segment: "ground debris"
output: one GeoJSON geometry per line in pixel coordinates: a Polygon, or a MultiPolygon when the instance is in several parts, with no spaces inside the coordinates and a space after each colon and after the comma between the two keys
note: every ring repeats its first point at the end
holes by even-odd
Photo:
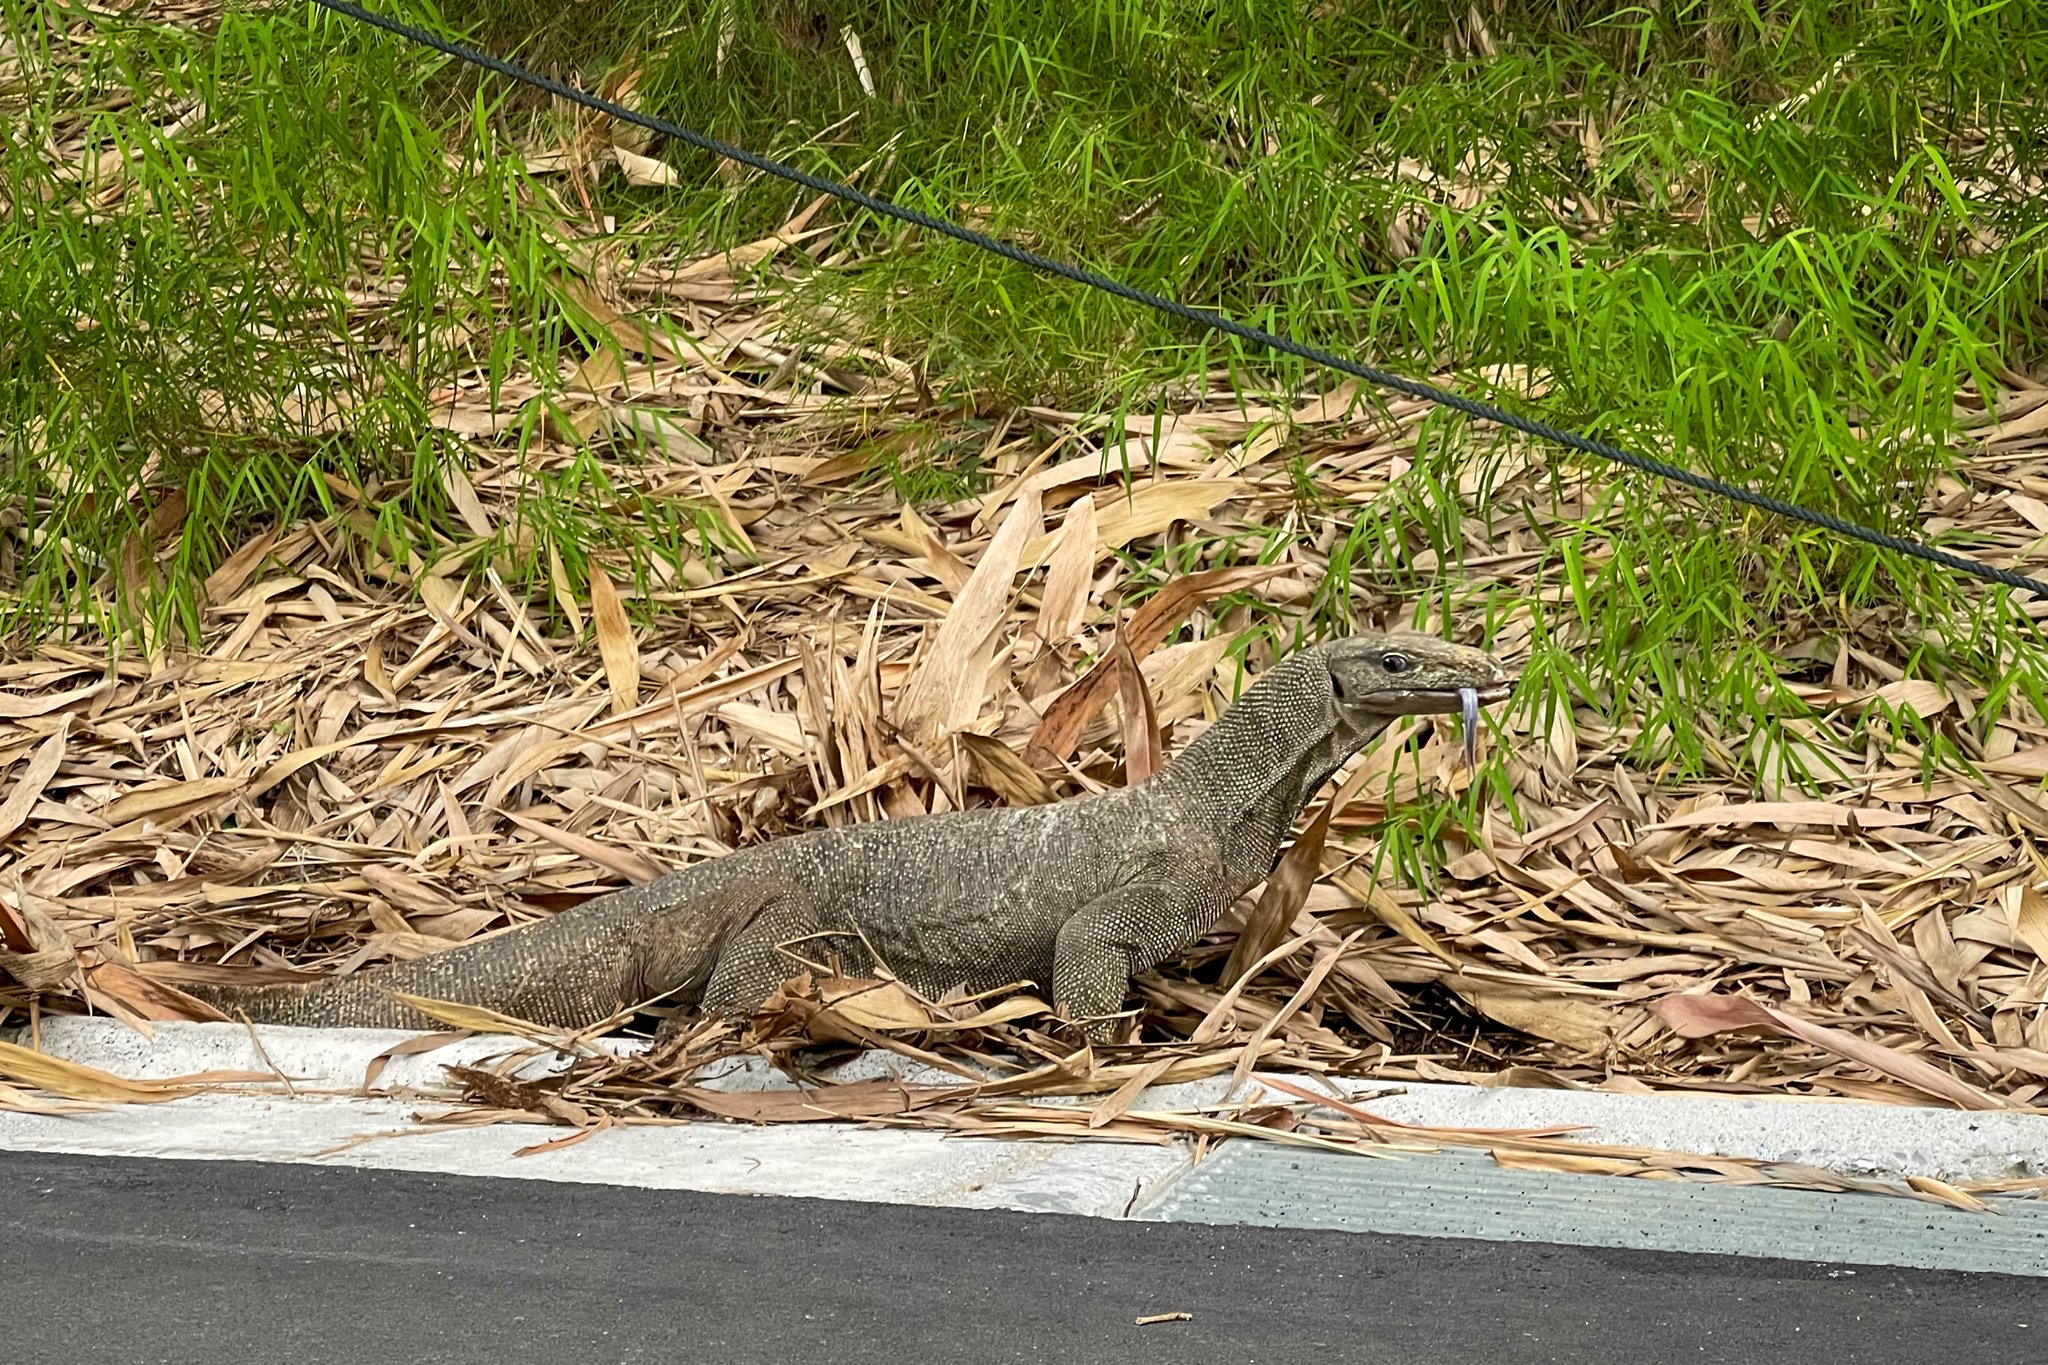
{"type": "MultiPolygon", "coordinates": [[[[856,246],[818,203],[769,235],[715,254],[580,241],[611,302],[590,301],[624,345],[554,375],[469,373],[433,398],[450,453],[441,477],[464,534],[421,532],[400,564],[373,532],[392,506],[335,478],[320,516],[257,528],[206,582],[196,644],[143,651],[84,632],[0,658],[0,1025],[76,1009],[147,1023],[209,1015],[179,989],[226,963],[284,981],[422,955],[543,917],[666,868],[800,829],[987,803],[1054,800],[1126,781],[1182,747],[1283,643],[1307,605],[1336,595],[1357,621],[1420,624],[1475,641],[1498,591],[1489,645],[1512,664],[1530,656],[1539,605],[1572,596],[1555,544],[1573,539],[1582,572],[1612,562],[1619,529],[1607,479],[1502,443],[1465,497],[1457,570],[1421,614],[1332,553],[1347,525],[1405,486],[1430,408],[1339,383],[1322,392],[1243,396],[1219,369],[1158,410],[1089,415],[1036,406],[934,417],[922,377],[901,361],[837,340],[782,261],[856,246]],[[525,519],[539,474],[585,461],[597,449],[618,506],[686,506],[700,533],[638,575],[622,551],[571,571],[525,519]],[[981,481],[923,485],[944,439],[974,442],[981,481]],[[515,417],[547,391],[566,408],[521,447],[515,417]],[[513,590],[520,555],[549,564],[534,594],[513,590]]],[[[1639,756],[1645,723],[1531,697],[1500,708],[1478,751],[1517,813],[1475,786],[1451,726],[1403,724],[1343,773],[1289,863],[1195,950],[1140,980],[1142,1048],[1075,1064],[1030,994],[927,1008],[878,987],[855,999],[793,993],[754,1047],[877,1046],[945,1072],[993,1029],[1009,1098],[1127,1090],[1090,1132],[1212,1131],[1133,1115],[1136,1086],[1275,1065],[1353,1076],[2032,1108],[2048,1089],[2048,721],[2023,698],[1907,675],[1934,623],[1873,610],[1847,641],[1789,621],[1777,687],[1808,783],[1666,775],[1639,756]],[[1969,772],[1929,760],[1921,728],[1975,716],[1969,772]],[[1400,839],[1441,871],[1428,886],[1374,873],[1400,839]],[[1452,813],[1427,846],[1408,837],[1418,808],[1452,813]]],[[[1925,507],[1985,560],[2024,566],[2038,550],[2048,444],[2039,385],[1958,396],[1973,446],[1925,507]]],[[[873,1119],[999,1123],[988,1084],[908,1105],[879,1089],[828,1101],[873,1119]]],[[[120,160],[80,119],[56,148],[108,209],[128,194],[120,160]]],[[[579,1112],[640,1116],[592,1079],[581,1058],[559,1096],[579,1112]]],[[[1529,392],[1542,376],[1499,366],[1490,383],[1529,392]]],[[[178,518],[164,517],[143,556],[168,557],[178,518]]],[[[492,1104],[526,1113],[539,1099],[514,1087],[492,1104]]],[[[167,130],[205,112],[164,110],[167,130]]]]}
{"type": "Polygon", "coordinates": [[[1248,1071],[1246,1052],[1278,1059],[1276,1043],[1205,1049],[1169,1044],[1049,1053],[1043,1005],[1026,997],[1017,1010],[977,1009],[977,1016],[1000,1021],[959,1029],[951,1009],[928,1005],[922,1021],[904,1017],[899,994],[886,1024],[863,1024],[839,1013],[840,1006],[894,983],[801,977],[790,981],[743,1033],[716,1023],[678,1032],[647,1050],[625,1054],[586,1052],[544,1076],[516,1079],[511,1075],[537,1057],[576,1053],[578,1040],[523,1026],[532,1049],[507,1053],[491,1067],[448,1067],[462,1104],[428,1116],[433,1123],[467,1126],[512,1121],[564,1124],[586,1133],[622,1125],[718,1120],[758,1125],[846,1122],[929,1129],[986,1138],[1079,1140],[1163,1144],[1238,1138],[1362,1158],[1399,1159],[1458,1149],[1484,1152],[1505,1169],[1915,1197],[1977,1214],[1997,1211],[1984,1195],[2039,1196],[2041,1181],[1955,1182],[1917,1175],[1900,1182],[1849,1175],[1803,1164],[1587,1142],[1573,1126],[1501,1129],[1423,1126],[1389,1119],[1350,1099],[1321,1078],[1258,1072],[1231,1082],[1219,1098],[1167,1107],[1141,1101],[1154,1087],[1248,1071]],[[912,1062],[899,1073],[829,1080],[830,1066],[855,1054],[848,1042],[895,1052],[912,1062]],[[776,1065],[759,1089],[718,1085],[752,1059],[776,1065]]]}
{"type": "MultiPolygon", "coordinates": [[[[425,954],[543,916],[677,864],[804,828],[982,803],[1066,797],[1127,780],[1128,690],[1141,683],[1168,756],[1229,702],[1243,676],[1226,649],[1276,584],[1318,582],[1329,570],[1305,537],[1274,563],[1166,575],[1110,553],[1175,538],[1107,539],[1123,449],[1149,443],[1057,414],[1011,425],[988,459],[1013,492],[923,510],[854,480],[830,422],[764,393],[705,439],[744,418],[750,458],[710,467],[653,461],[617,471],[652,492],[712,482],[761,555],[757,564],[710,555],[668,589],[554,583],[556,614],[504,592],[483,543],[450,546],[427,591],[334,570],[326,549],[352,512],[261,533],[207,612],[201,646],[144,663],[82,638],[0,662],[0,802],[15,825],[0,889],[0,948],[20,969],[0,1008],[88,1008],[138,1021],[206,1016],[175,987],[221,960],[288,979],[425,954]],[[1044,569],[984,575],[990,552],[1024,543],[1050,519],[1044,569]],[[971,597],[970,660],[936,652],[934,624],[971,597]],[[1084,495],[1058,515],[1013,491],[1033,486],[1084,495]]],[[[1216,1046],[1263,1031],[1283,1055],[1315,1068],[1404,1080],[1541,1074],[1548,1082],[2030,1106],[2048,1084],[2048,903],[2033,797],[2008,779],[2047,771],[2048,727],[2014,714],[2008,746],[1975,776],[1924,776],[1867,708],[1951,704],[1851,661],[1818,691],[1805,733],[1843,774],[1819,795],[1762,802],[1708,780],[1659,780],[1627,758],[1633,736],[1580,713],[1565,729],[1511,704],[1480,750],[1516,794],[1520,828],[1490,799],[1440,833],[1441,877],[1428,889],[1370,875],[1390,818],[1418,803],[1459,806],[1473,780],[1448,725],[1406,724],[1355,762],[1309,822],[1313,843],[1193,952],[1140,980],[1145,1041],[1184,1039],[1213,1014],[1216,1046]],[[1711,997],[1741,997],[1811,1026],[1776,1033],[1669,1027],[1711,997]],[[1249,952],[1299,940],[1232,994],[1249,952]],[[1312,971],[1325,977],[1298,1009],[1283,1009],[1312,971]]],[[[1201,516],[1248,527],[1289,515],[1278,469],[1239,463],[1230,495],[1201,516]]],[[[1243,449],[1257,422],[1221,393],[1171,423],[1243,449]]],[[[479,462],[468,479],[491,518],[511,516],[520,471],[479,462]]],[[[1185,441],[1159,448],[1154,480],[1203,477],[1200,470],[1185,441]]],[[[1401,446],[1385,443],[1384,466],[1350,462],[1361,495],[1393,478],[1401,446]]],[[[1534,557],[1495,555],[1460,591],[1533,569],[1534,557]]],[[[1298,439],[1355,442],[1356,418],[1302,428],[1298,439]]],[[[1511,615],[1492,646],[1513,661],[1528,627],[1511,615]]],[[[1254,633],[1244,662],[1263,667],[1273,646],[1254,633]]]]}

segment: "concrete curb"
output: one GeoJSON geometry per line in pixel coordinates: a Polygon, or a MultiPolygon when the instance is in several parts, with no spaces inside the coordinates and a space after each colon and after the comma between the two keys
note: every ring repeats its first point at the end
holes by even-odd
{"type": "MultiPolygon", "coordinates": [[[[163,1022],[151,1040],[112,1020],[66,1017],[46,1021],[40,1038],[44,1053],[132,1079],[160,1079],[206,1071],[277,1071],[290,1080],[294,1094],[277,1085],[203,1094],[164,1104],[119,1106],[95,1113],[58,1117],[0,1111],[0,1149],[164,1158],[304,1162],[642,1187],[1121,1217],[1146,1193],[1190,1164],[1184,1146],[982,1140],[930,1131],[815,1124],[763,1127],[714,1121],[610,1129],[558,1148],[521,1155],[521,1150],[572,1136],[561,1127],[515,1124],[452,1128],[421,1125],[446,1103],[445,1064],[474,1065],[530,1046],[511,1036],[475,1036],[425,1054],[390,1059],[371,1094],[361,1089],[365,1070],[377,1056],[416,1033],[296,1028],[163,1022]]],[[[702,1082],[726,1091],[794,1087],[789,1078],[764,1065],[735,1063],[702,1082]]],[[[837,1079],[907,1072],[906,1080],[956,1080],[877,1052],[838,1068],[837,1079]]],[[[629,1040],[606,1040],[622,1051],[637,1046],[629,1040]]]]}
{"type": "MultiPolygon", "coordinates": [[[[445,1098],[444,1065],[479,1063],[529,1046],[512,1037],[473,1037],[424,1054],[389,1059],[372,1094],[361,1089],[366,1067],[409,1033],[184,1023],[156,1024],[154,1040],[112,1020],[68,1017],[45,1021],[40,1042],[48,1054],[137,1080],[225,1070],[282,1071],[295,1093],[278,1084],[60,1118],[0,1111],[0,1148],[171,1158],[311,1162],[649,1187],[1140,1218],[1194,1169],[1192,1146],[973,1138],[936,1132],[827,1124],[763,1127],[715,1122],[613,1129],[524,1156],[519,1151],[570,1137],[562,1128],[515,1124],[460,1128],[421,1126],[445,1098]]],[[[1507,1128],[1583,1124],[1585,1141],[1809,1164],[1861,1176],[1934,1175],[1951,1181],[2048,1175],[2048,1116],[1909,1108],[1857,1103],[1336,1081],[1339,1091],[1392,1120],[1433,1126],[1507,1128]]],[[[838,1068],[834,1080],[891,1073],[915,1084],[957,1079],[873,1052],[838,1068]]],[[[1150,1090],[1136,1108],[1173,1108],[1221,1101],[1228,1081],[1220,1078],[1150,1090]]],[[[764,1065],[733,1063],[705,1082],[723,1089],[787,1088],[793,1082],[764,1065]]],[[[1295,1075],[1292,1083],[1315,1090],[1325,1082],[1295,1075]]]]}
{"type": "MultiPolygon", "coordinates": [[[[1395,1121],[1434,1126],[1500,1128],[1584,1125],[1581,1141],[1809,1164],[1857,1176],[1897,1178],[1916,1174],[1959,1180],[2048,1177],[2048,1115],[1907,1107],[1867,1103],[1674,1094],[1637,1095],[1607,1092],[1338,1080],[1296,1075],[1284,1077],[1312,1092],[1333,1083],[1338,1092],[1395,1121]]],[[[117,1021],[72,1016],[45,1021],[41,1048],[51,1055],[131,1078],[163,1078],[209,1070],[280,1070],[301,1090],[358,1095],[367,1067],[379,1054],[418,1035],[401,1031],[301,1029],[232,1025],[172,1022],[154,1025],[153,1041],[117,1021]]],[[[390,1059],[378,1078],[376,1094],[419,1097],[446,1090],[445,1065],[474,1064],[530,1046],[511,1036],[476,1036],[427,1053],[390,1059]]],[[[832,1071],[833,1080],[888,1074],[920,1084],[956,1084],[958,1078],[876,1051],[832,1071]]],[[[1170,1108],[1221,1101],[1228,1082],[1220,1078],[1147,1090],[1137,1108],[1170,1108]]],[[[792,1088],[789,1079],[760,1063],[732,1064],[705,1080],[714,1089],[792,1088]]],[[[629,1039],[606,1039],[602,1044],[623,1052],[641,1046],[629,1039]]],[[[530,1064],[529,1072],[547,1069],[546,1060],[530,1064]]]]}
{"type": "Polygon", "coordinates": [[[1338,1154],[1246,1142],[1229,1144],[1210,1159],[1149,1194],[1137,1216],[1167,1222],[1310,1229],[1501,1242],[1529,1242],[1796,1261],[1836,1266],[1883,1265],[2048,1278],[2048,1203],[2035,1199],[1998,1201],[1995,1215],[1973,1214],[1930,1201],[1755,1185],[1608,1178],[1500,1167],[1481,1152],[1449,1151],[1408,1163],[1365,1161],[1338,1154]]]}

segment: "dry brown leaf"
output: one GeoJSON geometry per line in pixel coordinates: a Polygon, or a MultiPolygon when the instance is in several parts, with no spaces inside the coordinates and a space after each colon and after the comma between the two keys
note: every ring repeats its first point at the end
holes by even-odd
{"type": "Polygon", "coordinates": [[[589,284],[572,274],[558,273],[553,280],[560,292],[586,312],[592,321],[605,330],[627,351],[656,359],[673,361],[679,358],[647,322],[630,320],[602,300],[589,284]]]}
{"type": "Polygon", "coordinates": [[[16,954],[25,954],[35,951],[35,946],[24,923],[4,901],[0,901],[0,947],[16,954]]]}
{"type": "Polygon", "coordinates": [[[734,701],[715,707],[712,713],[740,734],[793,759],[806,759],[810,753],[810,740],[800,717],[792,712],[776,711],[753,703],[734,701]]]}
{"type": "Polygon", "coordinates": [[[1894,710],[1909,713],[1923,719],[1940,714],[1953,705],[1953,699],[1946,688],[1928,680],[1902,679],[1878,689],[1872,696],[1894,710]]]}
{"type": "Polygon", "coordinates": [[[2032,885],[2023,888],[2019,897],[2013,922],[2014,937],[2027,945],[2042,963],[2048,963],[2048,897],[2032,885]]]}
{"type": "Polygon", "coordinates": [[[615,847],[525,816],[508,812],[506,817],[519,826],[561,847],[634,882],[650,882],[664,875],[664,870],[635,851],[615,847]]]}
{"type": "Polygon", "coordinates": [[[1052,553],[1038,613],[1036,632],[1047,644],[1058,645],[1078,635],[1085,618],[1095,559],[1096,515],[1093,499],[1082,498],[1072,506],[1058,535],[1058,543],[1052,553]]]}
{"type": "Polygon", "coordinates": [[[1907,1184],[1914,1190],[1957,1208],[1969,1212],[1988,1214],[1997,1212],[1988,1203],[1938,1178],[1921,1175],[1907,1176],[1907,1184]]]}
{"type": "Polygon", "coordinates": [[[2048,745],[2036,745],[2020,749],[2004,757],[1987,759],[1981,766],[1987,771],[2005,775],[2036,779],[2048,777],[2048,745]]]}
{"type": "Polygon", "coordinates": [[[179,1020],[224,1021],[230,1017],[213,1006],[177,989],[166,981],[144,975],[125,962],[109,959],[99,961],[84,971],[89,988],[105,1000],[111,1000],[137,1018],[155,1021],[179,1020]]]}
{"type": "Polygon", "coordinates": [[[2048,808],[2004,783],[1989,780],[1976,789],[1989,803],[2005,813],[2018,825],[2036,836],[2048,836],[2048,808]]]}
{"type": "Polygon", "coordinates": [[[1446,948],[1376,882],[1362,883],[1340,872],[1332,878],[1336,883],[1370,908],[1376,917],[1414,944],[1451,967],[1457,968],[1462,965],[1456,955],[1446,948]]]}
{"type": "Polygon", "coordinates": [[[1220,635],[1156,649],[1140,663],[1140,672],[1152,696],[1161,727],[1202,714],[1218,669],[1232,642],[1228,636],[1220,635]]]}
{"type": "Polygon", "coordinates": [[[456,511],[471,534],[480,538],[492,536],[495,529],[491,520],[466,473],[457,460],[445,457],[441,463],[443,484],[456,511]]]}
{"type": "Polygon", "coordinates": [[[609,1116],[599,1116],[570,1134],[560,1138],[529,1145],[517,1149],[512,1153],[515,1158],[527,1157],[557,1151],[577,1144],[598,1133],[608,1130],[614,1126],[609,1116]]]}
{"type": "Polygon", "coordinates": [[[59,1116],[103,1112],[107,1106],[51,1098],[12,1086],[0,1084],[0,1112],[13,1112],[34,1114],[44,1116],[59,1116]]]}
{"type": "Polygon", "coordinates": [[[1481,1128],[1451,1129],[1405,1123],[1367,1110],[1337,1095],[1310,1091],[1277,1075],[1260,1075],[1259,1082],[1262,1086],[1346,1115],[1362,1124],[1375,1128],[1404,1130],[1446,1141],[1459,1140],[1488,1143],[1510,1139],[1518,1141],[1556,1137],[1582,1130],[1583,1124],[1519,1129],[1481,1128]]]}
{"type": "Polygon", "coordinates": [[[753,1123],[781,1123],[835,1121],[892,1117],[958,1093],[952,1088],[918,1088],[885,1077],[802,1090],[770,1090],[732,1093],[682,1086],[671,1092],[680,1100],[711,1115],[753,1123]]]}
{"type": "Polygon", "coordinates": [[[453,942],[463,942],[475,936],[501,917],[498,911],[479,907],[458,908],[447,913],[418,915],[411,923],[419,936],[453,942]]]}
{"type": "Polygon", "coordinates": [[[1361,926],[1336,944],[1325,946],[1319,951],[1310,970],[1286,1001],[1254,1030],[1247,1040],[1226,1089],[1226,1097],[1234,1097],[1250,1077],[1264,1044],[1270,1039],[1296,1014],[1305,1007],[1336,965],[1366,930],[1361,926]]]}
{"type": "Polygon", "coordinates": [[[988,1028],[1028,1018],[1051,1015],[1050,1006],[1033,996],[1019,995],[1008,997],[990,1008],[972,1013],[957,1019],[936,1021],[926,1027],[936,1033],[965,1031],[988,1028]]]}
{"type": "Polygon", "coordinates": [[[391,867],[379,864],[368,864],[362,870],[363,879],[405,912],[433,915],[445,915],[460,908],[457,902],[419,880],[391,867]]]}
{"type": "Polygon", "coordinates": [[[1444,977],[1444,984],[1485,1015],[1511,1027],[1560,1044],[1582,1054],[1597,1055],[1605,1053],[1630,1020],[1619,1011],[1576,997],[1455,974],[1444,977]]]}
{"type": "Polygon", "coordinates": [[[85,1065],[40,1053],[12,1043],[0,1042],[0,1076],[65,1098],[104,1103],[159,1103],[179,1099],[222,1084],[270,1080],[269,1074],[260,1072],[209,1072],[152,1080],[129,1080],[85,1065]]]}
{"type": "Polygon", "coordinates": [[[816,982],[819,995],[824,1004],[841,1018],[870,1029],[924,1029],[935,1023],[931,1010],[899,982],[883,980],[824,978],[816,982]]]}
{"type": "Polygon", "coordinates": [[[667,163],[615,145],[610,151],[629,184],[645,187],[672,187],[682,183],[680,175],[667,163]]]}
{"type": "Polygon", "coordinates": [[[638,647],[619,597],[607,573],[593,560],[590,567],[589,582],[592,616],[605,673],[612,695],[612,709],[615,716],[634,710],[638,704],[640,672],[638,647]]]}
{"type": "Polygon", "coordinates": [[[76,948],[63,929],[23,892],[18,912],[0,904],[0,920],[6,920],[5,940],[11,947],[0,951],[0,969],[32,991],[50,991],[62,988],[73,979],[79,968],[76,948]]]}
{"type": "Polygon", "coordinates": [[[0,719],[12,720],[36,717],[81,706],[106,693],[115,686],[115,679],[107,678],[97,683],[68,692],[27,695],[0,692],[0,719]]]}
{"type": "Polygon", "coordinates": [[[2016,442],[2048,430],[2048,403],[2033,407],[2023,415],[2008,420],[2001,419],[1971,433],[1987,443],[2002,444],[2016,442]]]}
{"type": "Polygon", "coordinates": [[[20,828],[64,760],[70,727],[69,714],[59,718],[58,727],[40,745],[10,790],[4,803],[0,803],[0,841],[5,841],[20,828]]]}
{"type": "Polygon", "coordinates": [[[245,796],[252,798],[260,796],[296,774],[328,758],[360,746],[363,741],[357,737],[297,750],[284,756],[250,780],[245,796]]]}
{"type": "MultiPolygon", "coordinates": [[[[1215,598],[1252,587],[1287,571],[1286,565],[1249,565],[1206,571],[1177,579],[1147,601],[1121,630],[1131,653],[1141,661],[1159,645],[1190,611],[1215,598]]],[[[1049,768],[1070,755],[1088,723],[1117,692],[1116,663],[1105,656],[1049,706],[1025,751],[1026,762],[1049,768]]]]}
{"type": "MultiPolygon", "coordinates": [[[[1099,496],[1096,514],[1095,556],[1143,537],[1161,533],[1177,522],[1204,519],[1221,503],[1244,492],[1245,485],[1233,479],[1200,479],[1147,483],[1131,495],[1115,489],[1099,496]]],[[[1035,538],[1023,552],[1020,568],[1034,569],[1045,565],[1058,543],[1056,534],[1035,538]]],[[[1035,490],[1021,495],[1037,502],[1035,490]]]]}
{"type": "Polygon", "coordinates": [[[1044,779],[1007,745],[995,738],[963,731],[957,739],[968,756],[977,782],[996,794],[1005,805],[1018,806],[1052,803],[1058,796],[1044,779]]]}
{"type": "Polygon", "coordinates": [[[913,740],[928,743],[974,722],[987,696],[987,681],[995,635],[1009,614],[1021,550],[1043,521],[1036,494],[1019,497],[987,546],[966,585],[937,630],[920,666],[899,698],[895,713],[896,724],[913,740]]]}
{"type": "Polygon", "coordinates": [[[1324,802],[1278,862],[1232,948],[1222,976],[1225,982],[1238,982],[1251,964],[1262,959],[1285,938],[1321,872],[1322,860],[1335,802],[1324,802]]]}
{"type": "Polygon", "coordinates": [[[368,1062],[360,1086],[365,1091],[371,1091],[391,1061],[404,1057],[420,1055],[443,1048],[451,1044],[475,1035],[468,1029],[457,1029],[449,1032],[423,1034],[404,1039],[379,1053],[368,1062]]]}
{"type": "Polygon", "coordinates": [[[1163,766],[1158,720],[1150,691],[1124,634],[1119,632],[1112,647],[1112,658],[1116,667],[1118,687],[1123,706],[1125,738],[1125,774],[1127,783],[1136,784],[1150,777],[1163,766]]]}
{"type": "Polygon", "coordinates": [[[1588,1174],[1628,1176],[1637,1174],[1645,1168],[1639,1160],[1552,1151],[1531,1151],[1500,1147],[1490,1151],[1495,1163],[1504,1169],[1569,1174],[1588,1174]]]}
{"type": "Polygon", "coordinates": [[[440,1000],[394,991],[390,995],[430,1018],[454,1029],[486,1034],[504,1034],[527,1038],[553,1039],[562,1031],[549,1029],[504,1013],[476,1005],[440,1000]]]}
{"type": "Polygon", "coordinates": [[[1676,814],[1647,828],[1653,830],[1762,824],[1844,826],[1866,829],[1894,828],[1925,824],[1928,818],[1926,814],[1867,807],[1853,807],[1818,801],[1790,801],[1786,802],[1753,802],[1713,806],[1676,814]]]}
{"type": "Polygon", "coordinates": [[[240,792],[247,782],[241,777],[216,777],[135,788],[100,809],[98,813],[111,827],[146,819],[152,820],[159,829],[168,829],[240,792]]]}
{"type": "Polygon", "coordinates": [[[557,546],[550,540],[548,550],[549,582],[554,601],[567,620],[572,633],[580,635],[583,628],[583,617],[581,607],[557,546]]]}
{"type": "Polygon", "coordinates": [[[264,557],[278,545],[279,533],[273,529],[254,536],[225,559],[204,582],[202,591],[206,602],[218,604],[232,598],[241,591],[264,557]]]}
{"type": "Polygon", "coordinates": [[[1682,1036],[1696,1038],[1724,1032],[1761,1028],[1805,1041],[1829,1052],[1868,1067],[1934,1097],[1945,1099],[1963,1109],[1998,1109],[2005,1105],[1920,1058],[1737,996],[1682,993],[1659,1001],[1652,1008],[1660,1020],[1682,1036]]]}

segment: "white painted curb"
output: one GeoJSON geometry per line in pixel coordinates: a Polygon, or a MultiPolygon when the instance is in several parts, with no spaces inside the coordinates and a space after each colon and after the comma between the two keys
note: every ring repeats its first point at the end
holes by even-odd
{"type": "MultiPolygon", "coordinates": [[[[61,1118],[0,1112],[0,1149],[64,1151],[133,1156],[299,1161],[656,1187],[1119,1216],[1191,1162],[1189,1146],[964,1138],[932,1132],[830,1124],[760,1127],[719,1122],[613,1129],[535,1156],[515,1156],[517,1149],[570,1136],[560,1127],[508,1124],[466,1129],[423,1129],[413,1116],[440,1110],[444,1064],[474,1064],[527,1046],[516,1038],[473,1037],[422,1055],[391,1059],[371,1095],[361,1085],[370,1060],[413,1034],[366,1030],[319,1030],[176,1022],[156,1025],[154,1041],[112,1020],[65,1017],[44,1022],[43,1051],[125,1077],[158,1079],[208,1070],[282,1071],[296,1093],[274,1086],[61,1118]]],[[[1862,1176],[1992,1179],[2048,1175],[2048,1116],[1896,1107],[1869,1103],[1343,1082],[1339,1088],[1392,1120],[1446,1127],[1585,1126],[1584,1141],[1804,1163],[1862,1176]]],[[[877,1052],[838,1069],[834,1079],[893,1073],[915,1083],[953,1080],[877,1052]]],[[[1167,1108],[1220,1100],[1227,1082],[1218,1078],[1150,1091],[1138,1107],[1167,1108]]],[[[762,1066],[733,1064],[708,1083],[733,1090],[788,1086],[788,1079],[762,1066]]]]}

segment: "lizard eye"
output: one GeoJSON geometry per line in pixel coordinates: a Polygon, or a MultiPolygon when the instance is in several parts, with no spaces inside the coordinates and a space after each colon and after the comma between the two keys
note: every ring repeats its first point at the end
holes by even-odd
{"type": "Polygon", "coordinates": [[[1380,661],[1383,671],[1390,674],[1397,674],[1404,673],[1410,670],[1412,664],[1408,657],[1399,653],[1387,653],[1380,661]]]}

